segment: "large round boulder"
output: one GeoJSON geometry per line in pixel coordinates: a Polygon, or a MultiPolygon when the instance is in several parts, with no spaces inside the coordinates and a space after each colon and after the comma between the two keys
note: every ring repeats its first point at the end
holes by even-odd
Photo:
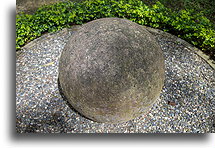
{"type": "Polygon", "coordinates": [[[85,24],[71,36],[62,52],[59,63],[59,81],[63,93],[73,107],[75,109],[86,117],[98,122],[117,123],[127,121],[139,116],[147,112],[159,96],[164,82],[164,58],[160,47],[153,36],[142,26],[125,19],[115,18],[101,18],[85,24]]]}

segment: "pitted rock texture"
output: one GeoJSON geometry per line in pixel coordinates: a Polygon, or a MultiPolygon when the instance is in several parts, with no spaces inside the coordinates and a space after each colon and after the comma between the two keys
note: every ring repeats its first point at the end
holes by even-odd
{"type": "Polygon", "coordinates": [[[116,18],[103,18],[85,24],[70,38],[62,52],[59,63],[59,81],[63,93],[70,103],[75,109],[86,117],[95,121],[100,122],[114,123],[123,122],[133,119],[147,112],[159,96],[164,82],[164,59],[162,51],[155,39],[145,28],[128,20],[116,18]]]}

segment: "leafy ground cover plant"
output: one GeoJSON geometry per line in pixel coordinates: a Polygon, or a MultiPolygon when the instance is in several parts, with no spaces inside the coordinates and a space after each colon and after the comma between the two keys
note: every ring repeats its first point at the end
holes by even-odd
{"type": "Polygon", "coordinates": [[[152,5],[159,1],[166,7],[170,8],[175,11],[179,11],[183,9],[189,10],[192,9],[197,13],[201,11],[208,19],[210,19],[213,24],[215,24],[215,1],[213,0],[141,0],[148,5],[152,5]]]}
{"type": "Polygon", "coordinates": [[[133,0],[87,0],[80,3],[67,1],[41,7],[35,13],[31,15],[22,13],[22,14],[17,15],[16,22],[16,50],[20,50],[22,46],[36,38],[47,32],[54,32],[63,28],[68,27],[72,25],[78,24],[82,24],[99,18],[110,17],[115,17],[126,18],[141,25],[144,25],[163,30],[171,33],[187,41],[197,47],[201,49],[215,59],[215,31],[213,28],[213,24],[204,16],[202,12],[196,13],[192,10],[182,10],[178,12],[172,10],[166,7],[158,1],[153,6],[148,6],[140,0],[135,1],[133,0]]]}

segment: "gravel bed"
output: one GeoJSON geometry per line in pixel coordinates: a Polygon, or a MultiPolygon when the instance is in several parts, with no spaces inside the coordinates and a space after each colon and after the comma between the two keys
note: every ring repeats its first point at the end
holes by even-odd
{"type": "Polygon", "coordinates": [[[16,131],[19,133],[215,133],[215,70],[204,60],[193,51],[179,39],[171,35],[161,32],[154,33],[164,53],[165,59],[165,64],[166,72],[165,83],[160,97],[147,114],[127,122],[118,124],[112,124],[98,123],[87,119],[74,111],[65,99],[60,94],[58,83],[58,62],[61,52],[69,37],[74,33],[77,28],[75,27],[72,29],[64,29],[56,33],[47,34],[31,42],[24,47],[22,51],[17,52],[16,63],[16,131]]]}

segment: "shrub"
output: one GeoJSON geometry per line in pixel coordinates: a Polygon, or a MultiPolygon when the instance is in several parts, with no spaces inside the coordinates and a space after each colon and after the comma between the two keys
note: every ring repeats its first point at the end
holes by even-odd
{"type": "Polygon", "coordinates": [[[28,42],[40,36],[46,32],[53,32],[69,26],[75,24],[82,24],[95,19],[106,17],[115,17],[126,18],[139,24],[148,26],[166,31],[176,35],[181,38],[184,39],[199,48],[215,57],[215,31],[211,22],[200,12],[197,14],[192,10],[181,10],[179,13],[175,12],[158,2],[150,7],[145,4],[139,0],[136,1],[132,0],[87,0],[81,3],[75,2],[66,1],[68,2],[61,2],[39,8],[35,13],[31,15],[25,14],[21,14],[17,15],[16,22],[16,49],[18,50],[24,45],[28,42]]]}

